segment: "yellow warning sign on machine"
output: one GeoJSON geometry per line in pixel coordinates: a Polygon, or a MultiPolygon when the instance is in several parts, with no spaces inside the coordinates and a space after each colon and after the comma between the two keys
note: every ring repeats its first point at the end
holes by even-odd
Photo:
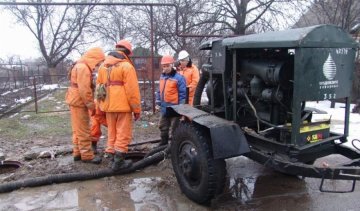
{"type": "Polygon", "coordinates": [[[330,124],[326,123],[322,123],[322,124],[313,125],[309,125],[303,126],[300,128],[300,133],[306,133],[316,131],[327,129],[331,128],[330,127],[330,124]]]}

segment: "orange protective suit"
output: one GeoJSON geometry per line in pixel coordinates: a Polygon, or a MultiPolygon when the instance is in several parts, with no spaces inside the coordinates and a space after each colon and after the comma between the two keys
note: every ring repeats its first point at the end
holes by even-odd
{"type": "Polygon", "coordinates": [[[92,142],[98,142],[102,134],[101,127],[101,125],[103,125],[107,127],[106,114],[105,112],[101,111],[98,105],[96,105],[96,111],[95,115],[91,116],[91,134],[92,142]]]}
{"type": "Polygon", "coordinates": [[[65,99],[67,104],[70,106],[72,130],[73,132],[72,142],[73,142],[73,157],[81,156],[81,160],[92,160],[94,157],[94,153],[91,148],[90,125],[90,116],[87,110],[94,111],[95,107],[93,97],[92,76],[92,72],[97,65],[104,60],[104,54],[101,48],[92,48],[87,51],[75,65],[72,69],[70,75],[70,86],[67,91],[65,99]]]}
{"type": "Polygon", "coordinates": [[[193,105],[193,100],[197,84],[198,84],[200,76],[198,68],[193,64],[192,63],[191,67],[187,67],[183,68],[179,67],[178,72],[180,75],[184,76],[185,80],[186,80],[186,84],[189,89],[189,105],[193,105]]]}
{"type": "Polygon", "coordinates": [[[97,85],[102,84],[106,84],[106,97],[104,101],[100,101],[100,109],[106,113],[106,115],[108,126],[108,140],[105,152],[110,153],[114,153],[117,151],[124,153],[128,153],[128,145],[131,141],[132,137],[132,113],[136,114],[140,114],[141,110],[140,91],[137,77],[135,69],[130,59],[121,51],[111,52],[117,55],[116,57],[111,55],[111,53],[106,57],[103,66],[99,70],[97,81],[97,85]],[[110,77],[108,79],[108,73],[110,73],[110,77]]]}

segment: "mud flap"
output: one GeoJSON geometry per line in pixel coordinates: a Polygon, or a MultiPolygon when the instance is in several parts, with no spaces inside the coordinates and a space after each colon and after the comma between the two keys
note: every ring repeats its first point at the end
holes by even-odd
{"type": "Polygon", "coordinates": [[[233,122],[226,120],[193,107],[185,104],[186,105],[180,105],[172,106],[167,108],[169,112],[173,115],[177,115],[186,116],[190,120],[209,129],[212,142],[213,159],[223,159],[232,157],[239,156],[250,151],[246,138],[243,132],[237,124],[233,122]]]}

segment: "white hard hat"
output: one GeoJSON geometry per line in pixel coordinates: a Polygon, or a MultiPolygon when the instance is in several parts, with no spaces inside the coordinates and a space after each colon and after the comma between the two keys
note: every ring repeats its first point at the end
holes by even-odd
{"type": "Polygon", "coordinates": [[[180,51],[178,56],[178,60],[181,60],[186,58],[189,57],[189,53],[187,51],[183,50],[181,51],[180,51]]]}

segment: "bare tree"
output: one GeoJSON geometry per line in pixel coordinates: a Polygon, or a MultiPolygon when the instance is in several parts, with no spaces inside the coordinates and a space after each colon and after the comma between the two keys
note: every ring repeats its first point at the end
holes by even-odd
{"type": "Polygon", "coordinates": [[[104,6],[99,8],[96,12],[95,16],[98,17],[96,21],[92,23],[91,29],[98,38],[103,41],[105,45],[110,45],[112,46],[118,41],[125,38],[129,38],[132,31],[133,30],[129,21],[129,14],[131,14],[129,8],[125,6],[104,6]]]}
{"type": "Polygon", "coordinates": [[[356,23],[360,22],[360,1],[356,0],[313,0],[311,6],[310,4],[308,8],[308,12],[304,14],[296,24],[299,27],[312,25],[319,24],[333,24],[338,26],[342,28],[347,31],[350,31],[351,27],[355,25],[356,23]]]}
{"type": "Polygon", "coordinates": [[[206,0],[190,1],[178,0],[166,1],[162,0],[158,3],[174,3],[178,9],[178,15],[177,17],[175,7],[163,6],[165,7],[153,7],[152,11],[150,7],[132,8],[132,14],[137,14],[128,18],[129,23],[131,24],[133,29],[132,36],[138,38],[140,46],[149,47],[150,45],[150,26],[151,12],[153,17],[153,29],[154,37],[153,37],[155,53],[161,52],[166,53],[174,53],[184,49],[188,51],[193,57],[197,57],[199,53],[197,48],[200,42],[206,38],[204,37],[197,37],[185,36],[188,35],[210,35],[214,34],[215,26],[213,19],[215,13],[215,9],[209,5],[210,1],[206,0]],[[176,23],[178,23],[178,27],[176,30],[176,23]]]}
{"type": "MultiPolygon", "coordinates": [[[[132,37],[133,44],[147,48],[150,47],[151,14],[153,16],[154,50],[156,55],[161,50],[166,52],[171,51],[177,52],[183,49],[196,50],[195,44],[199,44],[199,38],[193,39],[177,36],[175,27],[178,20],[180,32],[182,34],[194,33],[192,34],[212,34],[213,27],[208,25],[214,25],[213,21],[209,21],[209,16],[213,17],[213,13],[209,13],[207,8],[207,14],[204,13],[208,0],[195,1],[173,0],[172,3],[175,3],[179,9],[179,15],[177,18],[175,12],[175,7],[167,6],[153,6],[152,9],[148,6],[128,6],[104,7],[101,11],[101,15],[97,15],[99,18],[97,23],[93,25],[95,34],[97,33],[108,43],[112,43],[126,37],[132,37]],[[197,43],[192,41],[197,39],[197,43]]],[[[169,1],[163,0],[159,0],[158,3],[169,3],[169,1]]],[[[142,0],[141,3],[147,3],[147,1],[142,0]]]]}
{"type": "Polygon", "coordinates": [[[50,74],[53,75],[52,82],[57,81],[56,72],[56,66],[68,56],[73,50],[78,49],[82,46],[89,43],[89,38],[83,34],[91,22],[91,15],[94,10],[94,6],[69,6],[57,7],[49,5],[35,5],[36,3],[43,2],[42,0],[29,0],[27,1],[35,4],[31,6],[25,6],[13,5],[6,8],[16,17],[17,22],[27,27],[35,37],[38,43],[40,51],[49,69],[50,74]]]}
{"type": "Polygon", "coordinates": [[[261,32],[272,30],[277,30],[283,28],[287,28],[294,23],[298,13],[301,11],[303,1],[293,0],[215,0],[214,5],[218,8],[219,14],[216,22],[222,24],[222,30],[229,30],[236,35],[242,35],[250,33],[261,32]]]}
{"type": "MultiPolygon", "coordinates": [[[[293,12],[300,8],[299,0],[200,0],[196,1],[190,0],[160,0],[156,3],[172,3],[177,6],[178,12],[176,16],[174,7],[143,7],[121,7],[111,8],[107,13],[102,16],[107,18],[101,24],[98,28],[100,32],[104,34],[104,38],[114,41],[124,35],[135,38],[132,41],[143,47],[150,47],[150,23],[151,11],[153,17],[154,35],[153,39],[155,53],[162,52],[178,52],[184,49],[188,51],[194,57],[200,57],[200,53],[198,50],[198,44],[209,37],[205,37],[185,36],[188,35],[220,35],[227,36],[236,34],[238,35],[282,28],[287,28],[290,24],[295,22],[296,17],[293,12]],[[178,22],[178,29],[174,28],[178,22]],[[132,14],[126,16],[121,14],[132,14]],[[102,26],[106,28],[101,30],[102,26]]],[[[147,2],[145,0],[141,0],[142,4],[147,2]]]]}
{"type": "MultiPolygon", "coordinates": [[[[297,17],[294,13],[300,14],[301,0],[201,0],[197,1],[185,0],[172,0],[171,2],[178,6],[178,17],[175,16],[175,10],[168,8],[156,8],[154,17],[155,23],[155,40],[159,49],[161,49],[165,46],[169,47],[176,52],[180,50],[185,49],[193,54],[198,52],[197,47],[199,43],[207,37],[200,38],[181,36],[180,38],[175,32],[175,20],[179,25],[178,32],[183,35],[189,34],[196,35],[221,35],[225,36],[234,35],[241,35],[247,33],[251,33],[277,29],[282,28],[287,28],[294,23],[297,17]]],[[[135,30],[146,39],[146,34],[149,35],[149,29],[142,26],[135,30]]],[[[149,8],[142,11],[146,14],[145,18],[149,21],[149,8]]]]}

